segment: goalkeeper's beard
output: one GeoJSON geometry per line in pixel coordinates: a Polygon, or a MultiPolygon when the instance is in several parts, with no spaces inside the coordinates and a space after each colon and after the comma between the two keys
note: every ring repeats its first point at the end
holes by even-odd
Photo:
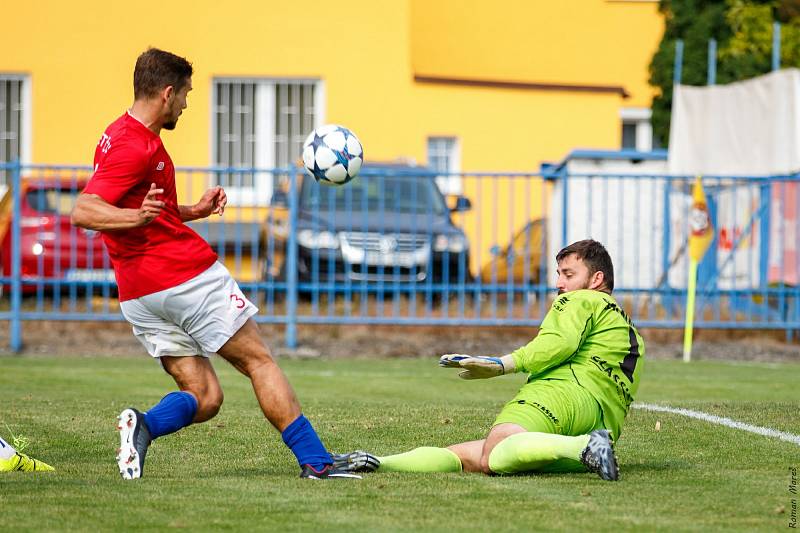
{"type": "Polygon", "coordinates": [[[584,286],[574,289],[572,289],[569,291],[561,289],[558,290],[558,295],[561,295],[568,292],[571,292],[571,290],[577,290],[588,289],[590,288],[590,284],[588,280],[587,281],[584,285],[584,286]]]}

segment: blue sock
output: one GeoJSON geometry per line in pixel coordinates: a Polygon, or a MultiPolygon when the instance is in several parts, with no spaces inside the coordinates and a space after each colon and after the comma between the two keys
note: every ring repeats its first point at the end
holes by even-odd
{"type": "Polygon", "coordinates": [[[282,437],[285,444],[289,447],[296,457],[300,465],[310,465],[317,470],[323,469],[325,465],[333,464],[331,458],[312,426],[305,416],[301,415],[293,421],[282,433],[282,437]]]}
{"type": "Polygon", "coordinates": [[[197,410],[197,401],[193,395],[184,391],[175,391],[165,395],[159,403],[144,414],[144,419],[152,439],[175,432],[191,424],[197,410]]]}

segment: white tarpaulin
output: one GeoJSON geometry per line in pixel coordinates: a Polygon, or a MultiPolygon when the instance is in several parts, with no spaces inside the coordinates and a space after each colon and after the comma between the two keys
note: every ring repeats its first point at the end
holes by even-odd
{"type": "MultiPolygon", "coordinates": [[[[622,289],[649,289],[659,287],[685,287],[687,283],[689,226],[687,222],[692,204],[692,179],[673,179],[665,175],[666,160],[604,159],[589,156],[568,158],[565,179],[557,181],[553,190],[548,227],[548,257],[553,258],[561,247],[581,239],[594,238],[605,244],[612,256],[615,273],[615,287],[622,289]],[[563,212],[565,204],[568,211],[566,218],[563,212]]],[[[758,287],[761,279],[760,258],[760,220],[756,215],[762,205],[761,183],[748,180],[708,179],[704,181],[708,199],[714,203],[716,240],[713,249],[719,270],[712,287],[703,282],[698,288],[745,289],[758,287]]],[[[549,280],[557,278],[555,262],[549,261],[549,280]]]]}
{"type": "Polygon", "coordinates": [[[794,173],[800,170],[800,69],[785,69],[752,79],[727,85],[696,87],[678,85],[674,88],[669,145],[668,167],[670,174],[689,175],[722,175],[731,176],[738,175],[757,176],[794,173]]]}
{"type": "MultiPolygon", "coordinates": [[[[800,171],[800,70],[794,68],[777,71],[752,79],[727,85],[700,87],[678,85],[674,88],[668,161],[668,169],[671,174],[694,176],[762,176],[791,175],[800,171]]],[[[793,180],[772,182],[767,199],[761,197],[764,192],[755,182],[723,179],[714,183],[713,198],[718,205],[716,226],[718,234],[717,253],[720,262],[719,287],[740,288],[760,286],[762,275],[766,274],[768,283],[797,284],[800,277],[800,257],[797,230],[800,219],[800,184],[793,180]],[[769,251],[762,249],[761,226],[766,220],[769,228],[769,251]],[[760,255],[768,254],[767,273],[760,272],[760,255]],[[760,209],[763,201],[770,201],[769,214],[760,209]]]]}

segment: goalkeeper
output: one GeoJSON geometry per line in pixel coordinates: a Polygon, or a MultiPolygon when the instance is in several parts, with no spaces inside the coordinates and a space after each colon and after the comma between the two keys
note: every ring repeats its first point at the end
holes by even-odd
{"type": "Polygon", "coordinates": [[[460,368],[459,377],[466,379],[479,379],[520,372],[529,373],[527,382],[499,413],[485,439],[457,444],[445,448],[423,447],[401,454],[379,457],[362,451],[333,457],[336,465],[353,471],[410,472],[482,472],[488,474],[512,474],[526,472],[594,472],[606,480],[618,480],[619,472],[612,442],[619,438],[623,421],[638,389],[645,350],[642,339],[632,322],[611,295],[614,285],[612,261],[603,245],[593,240],[582,240],[563,249],[557,254],[559,295],[542,322],[539,334],[527,345],[502,357],[483,357],[455,354],[441,356],[440,366],[460,368]]]}

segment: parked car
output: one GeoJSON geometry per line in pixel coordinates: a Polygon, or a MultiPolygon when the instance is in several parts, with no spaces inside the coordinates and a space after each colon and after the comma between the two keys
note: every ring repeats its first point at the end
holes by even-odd
{"type": "Polygon", "coordinates": [[[481,268],[481,281],[485,284],[497,283],[502,284],[512,283],[516,285],[536,285],[546,282],[547,265],[543,260],[547,255],[546,242],[546,219],[537,219],[529,222],[517,232],[509,244],[503,248],[496,246],[491,249],[492,259],[481,268]]]}
{"type": "MultiPolygon", "coordinates": [[[[450,212],[470,210],[469,199],[462,197],[458,198],[453,209],[448,209],[444,198],[433,178],[417,167],[377,166],[362,169],[362,174],[346,185],[338,187],[320,185],[310,178],[303,179],[299,189],[296,237],[298,246],[297,272],[300,282],[317,281],[321,282],[336,281],[406,283],[470,281],[469,266],[469,242],[463,231],[453,223],[450,212]]],[[[266,256],[267,275],[282,278],[286,273],[285,253],[288,237],[288,224],[286,215],[273,208],[268,219],[266,241],[274,240],[274,252],[266,256]]]]}
{"type": "MultiPolygon", "coordinates": [[[[23,293],[33,293],[40,287],[50,291],[57,282],[115,282],[114,274],[110,261],[98,232],[76,228],[70,224],[70,213],[77,196],[86,184],[85,180],[50,178],[22,178],[21,183],[20,225],[21,229],[21,276],[23,293]]],[[[12,244],[11,240],[13,196],[10,187],[0,201],[0,278],[5,278],[0,287],[6,292],[10,287],[12,244]]]]}

